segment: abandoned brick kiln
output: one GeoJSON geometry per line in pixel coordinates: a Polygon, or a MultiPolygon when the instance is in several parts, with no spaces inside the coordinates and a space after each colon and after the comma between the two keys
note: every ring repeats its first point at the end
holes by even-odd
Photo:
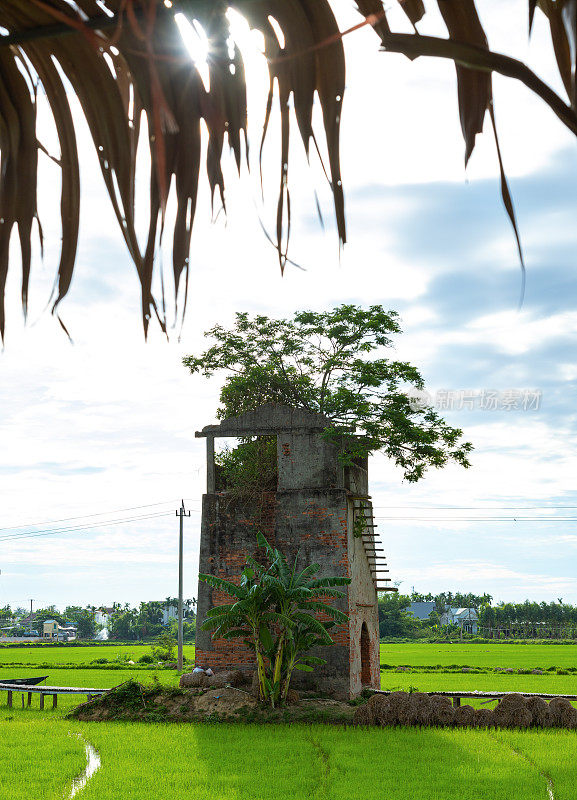
{"type": "MultiPolygon", "coordinates": [[[[311,673],[300,673],[299,677],[313,687],[342,698],[354,697],[366,686],[378,688],[380,683],[377,591],[392,591],[381,573],[387,571],[376,536],[368,487],[367,459],[345,468],[339,463],[337,448],[321,436],[328,420],[308,411],[269,403],[258,409],[204,428],[195,435],[207,439],[207,491],[203,500],[199,571],[237,582],[245,563],[245,556],[256,551],[256,532],[260,531],[291,560],[298,552],[301,567],[314,562],[322,564],[320,575],[339,575],[351,578],[350,586],[344,588],[345,597],[333,602],[349,616],[349,623],[330,629],[335,646],[320,648],[318,654],[328,662],[311,673]],[[220,490],[214,456],[214,439],[221,437],[277,437],[278,481],[277,489],[262,493],[256,498],[233,497],[220,490]]],[[[202,667],[254,669],[254,657],[240,640],[212,640],[210,633],[200,629],[208,610],[215,605],[230,602],[230,597],[200,581],[198,589],[198,612],[196,642],[196,664],[202,667]]]]}

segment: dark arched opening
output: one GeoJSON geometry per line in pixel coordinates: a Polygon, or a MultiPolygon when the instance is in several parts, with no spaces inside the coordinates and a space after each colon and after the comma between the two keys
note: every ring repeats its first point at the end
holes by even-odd
{"type": "Polygon", "coordinates": [[[361,682],[363,686],[369,686],[371,682],[370,655],[370,640],[366,622],[363,622],[361,629],[360,645],[361,663],[361,682]]]}

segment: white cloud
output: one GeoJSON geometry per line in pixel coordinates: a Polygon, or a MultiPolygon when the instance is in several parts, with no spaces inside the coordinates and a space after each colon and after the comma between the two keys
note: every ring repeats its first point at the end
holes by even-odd
{"type": "MultiPolygon", "coordinates": [[[[490,591],[494,596],[494,602],[511,601],[521,602],[527,597],[531,599],[547,597],[556,599],[561,595],[565,599],[570,595],[574,597],[577,590],[577,578],[572,575],[556,576],[531,572],[522,572],[497,562],[467,561],[457,559],[451,564],[434,563],[419,570],[417,590],[442,591],[449,587],[453,589],[483,593],[490,587],[490,591]]],[[[411,581],[416,584],[417,579],[409,574],[400,591],[408,591],[407,584],[411,581]]]]}

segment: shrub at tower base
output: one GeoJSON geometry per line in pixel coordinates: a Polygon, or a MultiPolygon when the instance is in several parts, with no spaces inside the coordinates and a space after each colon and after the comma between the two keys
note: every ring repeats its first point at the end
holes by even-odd
{"type": "Polygon", "coordinates": [[[298,554],[291,565],[278,549],[271,547],[260,532],[257,536],[258,545],[265,550],[268,565],[262,564],[249,555],[239,585],[212,575],[200,574],[198,579],[230,595],[234,602],[211,608],[202,628],[213,631],[213,638],[235,639],[241,637],[254,652],[256,658],[260,701],[274,707],[286,702],[294,670],[312,671],[316,665],[325,663],[324,659],[309,654],[313,647],[333,645],[329,630],[334,624],[347,622],[348,616],[325,602],[343,596],[335,587],[348,585],[351,579],[342,577],[314,578],[322,566],[316,562],[298,571],[298,554]],[[321,621],[318,616],[326,618],[321,621]]]}

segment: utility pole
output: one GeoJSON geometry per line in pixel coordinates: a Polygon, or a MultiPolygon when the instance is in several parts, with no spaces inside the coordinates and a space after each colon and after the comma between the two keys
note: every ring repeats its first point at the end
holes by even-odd
{"type": "Polygon", "coordinates": [[[33,605],[33,599],[30,599],[30,609],[29,628],[29,632],[31,635],[32,629],[32,625],[33,605]]]}
{"type": "Polygon", "coordinates": [[[183,525],[184,517],[190,517],[191,511],[185,512],[184,499],[181,506],[175,513],[179,518],[179,579],[178,602],[178,650],[177,667],[178,671],[182,671],[183,667],[183,525]]]}

